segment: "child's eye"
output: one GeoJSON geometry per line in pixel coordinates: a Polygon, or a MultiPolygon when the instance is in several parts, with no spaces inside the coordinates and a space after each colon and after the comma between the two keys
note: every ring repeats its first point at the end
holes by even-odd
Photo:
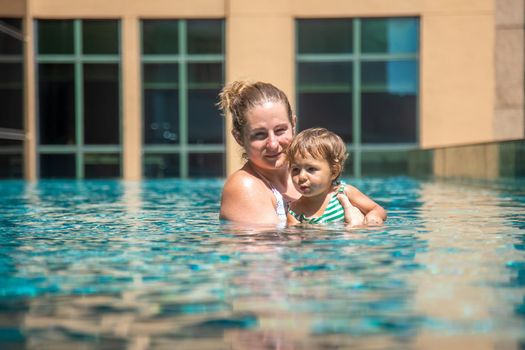
{"type": "Polygon", "coordinates": [[[317,168],[315,167],[309,167],[308,170],[309,172],[313,172],[317,171],[317,168]]]}

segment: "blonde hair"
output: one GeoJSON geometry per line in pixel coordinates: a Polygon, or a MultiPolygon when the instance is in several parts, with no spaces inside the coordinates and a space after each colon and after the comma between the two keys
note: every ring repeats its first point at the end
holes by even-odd
{"type": "Polygon", "coordinates": [[[311,128],[302,131],[296,135],[287,149],[286,153],[289,164],[293,164],[298,157],[304,158],[308,157],[312,157],[318,160],[327,160],[333,175],[337,181],[344,168],[344,163],[347,158],[346,145],[340,136],[324,128],[311,128]]]}
{"type": "Polygon", "coordinates": [[[231,115],[233,123],[233,131],[242,138],[246,123],[246,115],[250,109],[268,102],[282,103],[286,109],[289,121],[293,124],[293,119],[292,110],[288,99],[285,93],[270,83],[260,82],[234,81],[223,88],[219,95],[220,102],[216,103],[225,116],[228,111],[231,115]]]}

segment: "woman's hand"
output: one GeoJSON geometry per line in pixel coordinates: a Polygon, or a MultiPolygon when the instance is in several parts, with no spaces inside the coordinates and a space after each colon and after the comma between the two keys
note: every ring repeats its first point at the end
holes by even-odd
{"type": "Polygon", "coordinates": [[[345,215],[345,222],[351,226],[360,226],[365,224],[365,218],[362,212],[357,208],[351,204],[347,196],[342,193],[338,193],[337,198],[344,209],[345,215]]]}

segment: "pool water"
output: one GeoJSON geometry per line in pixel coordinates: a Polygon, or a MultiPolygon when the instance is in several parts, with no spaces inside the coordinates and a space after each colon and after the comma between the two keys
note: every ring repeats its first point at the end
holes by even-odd
{"type": "Polygon", "coordinates": [[[347,349],[491,348],[520,349],[525,348],[525,187],[523,183],[465,183],[403,178],[385,178],[362,180],[347,179],[385,207],[389,213],[388,222],[380,227],[350,229],[340,225],[282,228],[241,226],[218,221],[221,180],[163,180],[136,182],[110,181],[42,181],[34,184],[17,181],[0,181],[0,348],[125,349],[179,348],[184,349],[347,349]]]}

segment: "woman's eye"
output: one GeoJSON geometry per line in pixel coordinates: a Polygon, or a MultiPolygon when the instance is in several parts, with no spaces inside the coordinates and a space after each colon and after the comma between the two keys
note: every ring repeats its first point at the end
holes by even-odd
{"type": "Polygon", "coordinates": [[[275,132],[276,135],[281,135],[285,133],[287,129],[283,128],[279,129],[278,128],[275,132]]]}
{"type": "Polygon", "coordinates": [[[266,136],[266,134],[264,133],[257,133],[252,136],[252,137],[257,140],[260,140],[265,138],[266,136]]]}

